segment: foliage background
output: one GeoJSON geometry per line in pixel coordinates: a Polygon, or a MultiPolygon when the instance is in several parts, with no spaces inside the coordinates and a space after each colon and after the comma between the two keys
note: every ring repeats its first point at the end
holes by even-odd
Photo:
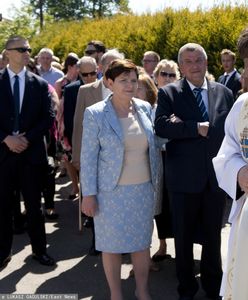
{"type": "MultiPolygon", "coordinates": [[[[117,48],[124,53],[127,58],[133,59],[135,63],[139,65],[144,52],[148,50],[153,50],[159,53],[162,58],[166,58],[177,60],[177,53],[179,48],[184,44],[188,42],[193,42],[200,43],[205,49],[208,55],[209,65],[209,72],[213,74],[217,79],[222,72],[220,62],[220,51],[224,48],[228,48],[236,52],[236,46],[238,37],[240,33],[248,24],[248,8],[244,6],[232,7],[229,5],[216,6],[209,10],[203,10],[199,7],[196,11],[192,12],[187,9],[175,10],[169,9],[153,14],[145,14],[138,16],[130,13],[124,14],[115,14],[114,16],[97,19],[84,19],[80,21],[55,21],[49,20],[49,16],[46,16],[47,21],[42,31],[38,31],[37,20],[31,18],[28,8],[24,11],[12,22],[0,22],[0,50],[3,49],[5,41],[10,34],[21,34],[27,36],[30,40],[31,45],[33,49],[33,55],[37,54],[40,48],[45,47],[53,48],[55,55],[63,60],[69,52],[74,52],[83,57],[84,50],[88,42],[93,39],[103,41],[108,48],[117,48]]],[[[243,66],[242,62],[238,57],[237,64],[238,69],[243,66]]]]}

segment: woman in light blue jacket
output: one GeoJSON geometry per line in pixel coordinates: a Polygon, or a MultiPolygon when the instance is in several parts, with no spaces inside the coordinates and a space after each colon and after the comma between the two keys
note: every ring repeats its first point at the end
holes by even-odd
{"type": "Polygon", "coordinates": [[[150,255],[149,251],[153,227],[154,203],[154,191],[156,182],[157,152],[155,148],[154,135],[151,117],[151,106],[147,102],[134,98],[137,88],[138,71],[135,65],[129,60],[115,60],[110,65],[105,75],[112,93],[107,99],[87,108],[84,115],[81,157],[81,179],[83,199],[82,210],[86,215],[94,217],[96,240],[96,249],[102,252],[103,265],[111,293],[111,300],[122,300],[120,272],[121,272],[121,253],[131,253],[136,282],[136,297],[140,300],[151,300],[147,285],[150,261],[150,255]]]}

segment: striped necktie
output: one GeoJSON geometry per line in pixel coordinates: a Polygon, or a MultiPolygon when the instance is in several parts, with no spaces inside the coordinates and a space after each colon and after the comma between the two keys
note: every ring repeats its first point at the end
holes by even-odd
{"type": "Polygon", "coordinates": [[[14,106],[14,123],[13,132],[18,132],[19,130],[19,118],[20,96],[19,83],[19,79],[18,75],[15,75],[15,80],[13,88],[14,106]]]}
{"type": "Polygon", "coordinates": [[[203,121],[207,121],[209,120],[208,115],[205,104],[204,103],[202,97],[202,93],[201,95],[202,88],[194,88],[193,92],[196,98],[196,100],[202,115],[203,121]]]}
{"type": "Polygon", "coordinates": [[[224,85],[226,85],[228,77],[230,76],[228,75],[224,75],[223,84],[224,85]]]}

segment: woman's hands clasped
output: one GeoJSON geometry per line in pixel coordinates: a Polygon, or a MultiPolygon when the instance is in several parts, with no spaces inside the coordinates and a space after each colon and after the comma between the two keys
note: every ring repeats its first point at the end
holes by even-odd
{"type": "Polygon", "coordinates": [[[94,217],[96,214],[98,210],[98,206],[95,194],[90,196],[84,196],[83,198],[82,205],[81,209],[84,214],[90,217],[94,217]]]}

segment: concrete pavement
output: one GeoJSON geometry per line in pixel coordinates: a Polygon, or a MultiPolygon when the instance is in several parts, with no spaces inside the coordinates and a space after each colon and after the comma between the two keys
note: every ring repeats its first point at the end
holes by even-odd
{"type": "MultiPolygon", "coordinates": [[[[89,229],[84,228],[80,233],[78,229],[78,200],[67,200],[69,194],[70,186],[66,178],[57,178],[56,195],[56,211],[60,214],[59,219],[54,222],[47,222],[46,226],[48,246],[48,253],[56,259],[57,263],[55,267],[42,266],[31,258],[31,249],[27,234],[15,235],[14,238],[12,259],[6,268],[0,272],[0,294],[18,294],[22,293],[29,294],[78,294],[78,299],[106,300],[109,299],[109,292],[103,270],[100,256],[94,257],[87,255],[91,242],[91,233],[89,229]]],[[[172,259],[164,261],[160,264],[161,270],[158,272],[151,272],[149,281],[151,293],[153,300],[177,300],[178,297],[176,289],[177,285],[174,256],[175,258],[173,239],[168,239],[168,253],[172,255],[172,259]]],[[[134,300],[134,290],[135,286],[133,277],[129,277],[129,272],[132,267],[129,255],[123,256],[123,263],[121,276],[124,295],[126,300],[134,300]]],[[[227,241],[230,227],[227,224],[222,231],[222,244],[223,262],[225,261],[226,255],[227,241]]],[[[201,250],[200,245],[195,245],[194,249],[196,269],[199,271],[199,261],[201,250]]],[[[155,253],[158,247],[157,231],[154,230],[151,254],[155,253]]],[[[203,291],[200,289],[194,300],[206,300],[203,291]]]]}

